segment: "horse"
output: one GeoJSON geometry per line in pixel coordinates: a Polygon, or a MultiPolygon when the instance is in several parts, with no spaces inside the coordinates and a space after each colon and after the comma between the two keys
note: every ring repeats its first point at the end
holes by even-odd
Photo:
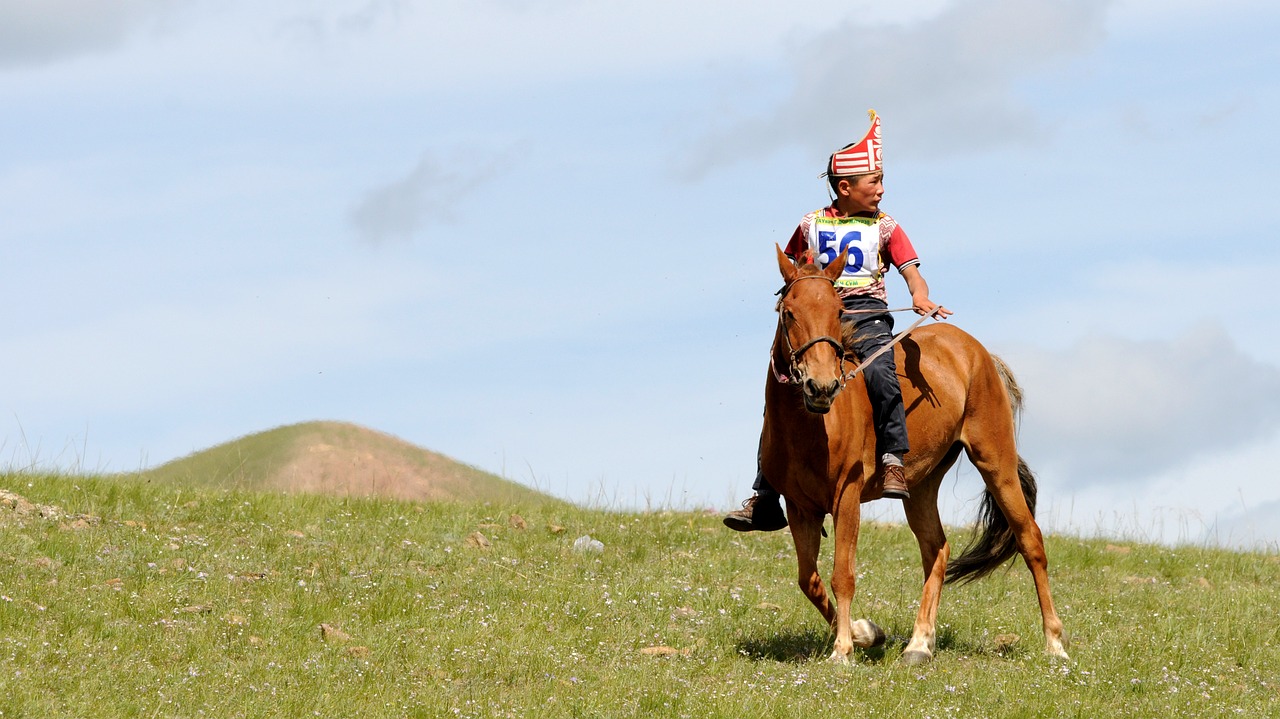
{"type": "MultiPolygon", "coordinates": [[[[931,661],[935,649],[937,612],[942,584],[982,578],[1020,552],[1032,575],[1040,608],[1047,655],[1067,659],[1062,626],[1051,597],[1043,538],[1034,516],[1036,479],[1016,450],[1015,415],[1021,404],[1021,391],[1007,367],[970,335],[953,325],[937,323],[915,329],[893,348],[903,396],[911,448],[903,463],[911,498],[902,500],[908,524],[918,542],[925,578],[912,635],[900,659],[910,665],[931,661]],[[963,450],[986,484],[974,541],[953,561],[936,504],[940,483],[963,450]]],[[[850,379],[846,374],[841,319],[843,307],[834,286],[846,263],[844,253],[823,270],[812,264],[797,264],[776,247],[783,284],[777,306],[779,319],[772,349],[760,451],[762,471],[786,501],[786,512],[797,556],[799,587],[835,632],[832,661],[847,662],[854,647],[869,648],[884,643],[884,632],[868,619],[851,620],[861,503],[880,498],[883,488],[870,403],[861,376],[850,379]],[[816,566],[827,513],[834,519],[833,607],[816,566]]]]}

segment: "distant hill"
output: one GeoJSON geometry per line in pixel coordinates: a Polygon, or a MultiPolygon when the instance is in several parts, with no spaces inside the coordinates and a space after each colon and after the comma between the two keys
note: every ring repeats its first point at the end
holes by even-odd
{"type": "Polygon", "coordinates": [[[291,425],[249,435],[170,462],[140,474],[143,479],[164,483],[189,482],[202,485],[348,496],[381,496],[412,500],[442,501],[453,500],[507,502],[554,501],[547,495],[380,432],[349,423],[322,421],[291,425]]]}

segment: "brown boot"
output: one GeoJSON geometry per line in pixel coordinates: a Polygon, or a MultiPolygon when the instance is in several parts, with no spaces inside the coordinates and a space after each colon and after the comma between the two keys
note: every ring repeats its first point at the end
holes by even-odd
{"type": "Polygon", "coordinates": [[[905,478],[903,466],[889,465],[884,468],[884,477],[882,497],[886,498],[901,499],[909,499],[910,496],[905,478]]]}
{"type": "Polygon", "coordinates": [[[724,525],[736,531],[775,531],[786,527],[788,523],[779,501],[779,495],[758,493],[743,502],[743,508],[727,514],[723,519],[724,525]]]}

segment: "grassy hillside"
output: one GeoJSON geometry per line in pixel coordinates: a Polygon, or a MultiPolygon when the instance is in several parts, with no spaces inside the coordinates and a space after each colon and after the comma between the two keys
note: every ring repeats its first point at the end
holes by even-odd
{"type": "Polygon", "coordinates": [[[142,479],[163,483],[182,482],[234,488],[320,493],[347,496],[383,496],[409,500],[532,501],[549,498],[523,486],[379,432],[348,423],[332,422],[311,422],[281,427],[243,437],[168,463],[139,475],[142,479]]]}
{"type": "Polygon", "coordinates": [[[971,585],[944,591],[937,660],[922,668],[898,663],[919,593],[918,552],[905,528],[871,524],[863,529],[856,614],[877,620],[891,635],[888,646],[844,667],[828,664],[831,638],[795,585],[792,552],[786,533],[740,535],[722,528],[718,516],[689,513],[618,514],[545,503],[436,503],[255,492],[112,479],[0,476],[0,486],[26,499],[0,498],[0,712],[7,717],[238,717],[242,716],[409,717],[770,717],[825,716],[981,717],[985,716],[1164,717],[1272,716],[1280,696],[1280,563],[1272,556],[1048,538],[1058,608],[1073,638],[1069,665],[1044,658],[1033,589],[1022,565],[971,585]],[[575,553],[573,540],[587,533],[604,543],[599,554],[575,553]]]}

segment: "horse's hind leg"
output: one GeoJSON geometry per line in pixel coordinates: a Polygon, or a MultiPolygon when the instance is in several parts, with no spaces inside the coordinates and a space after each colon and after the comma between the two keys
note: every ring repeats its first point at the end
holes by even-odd
{"type": "MultiPolygon", "coordinates": [[[[1047,560],[1042,533],[1036,521],[1023,488],[1025,483],[1029,492],[1035,492],[1035,479],[1027,466],[1016,453],[1016,446],[1010,446],[999,452],[991,452],[989,447],[972,445],[968,447],[969,459],[982,475],[992,499],[1006,519],[1015,539],[1017,548],[1032,574],[1042,617],[1042,625],[1048,654],[1065,659],[1067,655],[1063,641],[1063,625],[1056,612],[1050,590],[1047,569],[1047,560]]],[[[1011,438],[1008,445],[1014,445],[1011,438]]]]}
{"type": "Polygon", "coordinates": [[[904,510],[908,523],[918,542],[924,574],[924,583],[921,600],[910,641],[902,653],[902,661],[910,665],[922,664],[931,661],[936,644],[936,618],[949,555],[949,548],[938,511],[937,496],[942,479],[959,454],[959,447],[949,451],[941,464],[923,481],[912,485],[910,499],[904,502],[904,510]]]}

